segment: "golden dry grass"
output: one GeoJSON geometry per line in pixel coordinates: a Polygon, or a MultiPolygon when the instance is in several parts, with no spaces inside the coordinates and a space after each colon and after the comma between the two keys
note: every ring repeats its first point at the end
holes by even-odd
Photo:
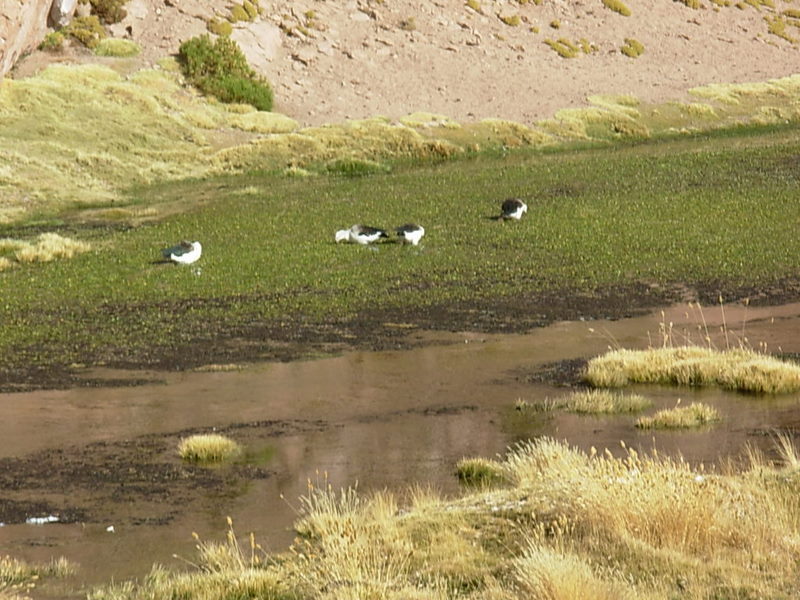
{"type": "Polygon", "coordinates": [[[8,238],[0,239],[0,271],[12,267],[18,263],[48,262],[61,259],[68,259],[78,254],[90,251],[93,247],[89,243],[62,236],[53,232],[40,234],[34,241],[20,240],[8,238]]]}
{"type": "Polygon", "coordinates": [[[241,453],[241,446],[233,440],[224,436],[217,434],[200,434],[181,439],[178,446],[178,454],[185,460],[193,462],[219,462],[233,457],[241,453]]]}
{"type": "Polygon", "coordinates": [[[515,445],[502,460],[493,461],[506,480],[493,487],[471,490],[456,499],[445,499],[431,490],[412,488],[403,500],[385,491],[365,497],[354,490],[311,485],[301,503],[298,538],[286,554],[267,555],[251,536],[242,544],[231,531],[222,543],[198,542],[197,569],[184,574],[155,569],[144,583],[104,587],[89,596],[94,600],[175,597],[231,599],[240,597],[352,599],[488,599],[519,600],[532,598],[645,599],[731,597],[790,598],[800,590],[795,568],[800,555],[797,456],[791,444],[784,445],[795,460],[776,467],[753,452],[751,466],[741,473],[706,472],[678,459],[642,455],[624,447],[619,458],[608,451],[586,453],[549,438],[515,445]]]}
{"type": "Polygon", "coordinates": [[[792,393],[800,390],[800,366],[753,350],[741,348],[726,350],[718,350],[696,346],[653,348],[642,350],[613,350],[604,355],[590,360],[585,375],[586,381],[596,387],[620,387],[633,383],[652,383],[668,385],[701,386],[717,385],[723,388],[748,392],[773,394],[792,393]]]}
{"type": "Polygon", "coordinates": [[[643,429],[681,429],[701,427],[722,420],[719,412],[713,407],[700,403],[693,403],[688,406],[677,406],[673,408],[660,410],[652,416],[644,416],[637,419],[636,426],[643,429]]]}
{"type": "Polygon", "coordinates": [[[652,405],[652,401],[639,394],[625,394],[608,390],[591,389],[575,391],[566,396],[551,401],[549,407],[565,410],[581,414],[616,414],[638,412],[652,405]]]}

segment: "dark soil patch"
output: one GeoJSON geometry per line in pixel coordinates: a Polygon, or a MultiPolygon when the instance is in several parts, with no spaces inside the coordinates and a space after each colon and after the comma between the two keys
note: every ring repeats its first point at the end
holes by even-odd
{"type": "MultiPolygon", "coordinates": [[[[214,467],[203,466],[184,462],[177,455],[178,439],[189,435],[212,431],[208,428],[186,430],[165,434],[141,436],[131,440],[92,443],[87,445],[43,450],[26,456],[0,459],[0,522],[8,524],[25,523],[27,519],[54,516],[62,523],[166,524],[200,498],[224,497],[235,493],[243,482],[266,478],[274,475],[268,467],[241,461],[214,467]]],[[[260,440],[326,429],[329,425],[320,421],[262,421],[235,424],[213,430],[219,433],[235,433],[238,441],[254,443],[260,440]]]]}
{"type": "MultiPolygon", "coordinates": [[[[287,316],[278,321],[245,322],[234,325],[213,321],[203,322],[203,331],[187,331],[179,338],[161,346],[150,346],[139,350],[123,345],[104,348],[85,358],[88,365],[102,364],[112,368],[181,371],[206,365],[266,361],[288,361],[355,350],[383,350],[412,348],[422,342],[407,333],[415,330],[520,333],[558,321],[617,319],[640,315],[658,307],[681,301],[699,301],[705,305],[716,304],[721,296],[727,304],[748,298],[752,305],[782,304],[800,299],[800,280],[783,280],[760,287],[739,287],[725,282],[708,282],[695,286],[681,285],[665,286],[643,283],[586,290],[554,290],[512,297],[485,298],[442,305],[407,308],[386,307],[361,313],[355,318],[315,318],[298,315],[287,316]]],[[[110,380],[87,377],[86,370],[59,363],[54,357],[45,364],[17,364],[0,367],[0,392],[28,391],[38,389],[104,386],[128,386],[154,382],[147,378],[110,380]]],[[[162,314],[173,313],[177,316],[193,310],[236,308],[240,302],[266,301],[270,299],[212,298],[150,307],[162,314]]],[[[133,319],[148,307],[125,307],[108,305],[108,317],[133,319]]],[[[41,354],[53,357],[59,356],[58,348],[50,346],[41,354]]]]}

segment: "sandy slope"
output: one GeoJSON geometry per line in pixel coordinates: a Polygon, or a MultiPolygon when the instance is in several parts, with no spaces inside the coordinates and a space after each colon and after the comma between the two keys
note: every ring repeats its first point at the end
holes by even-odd
{"type": "MultiPolygon", "coordinates": [[[[418,110],[440,113],[466,122],[495,116],[527,123],[552,116],[558,108],[581,106],[590,94],[627,93],[646,101],[684,100],[688,89],[706,83],[761,81],[800,72],[800,46],[768,32],[766,20],[793,8],[793,2],[773,0],[774,6],[716,7],[708,0],[702,10],[691,9],[676,0],[625,0],[632,13],[626,17],[605,7],[602,0],[541,0],[540,5],[531,2],[483,0],[480,13],[466,6],[463,0],[302,0],[291,3],[261,0],[262,17],[252,24],[238,24],[234,35],[254,65],[268,77],[276,89],[276,109],[307,125],[380,115],[395,118],[418,110]],[[575,42],[585,38],[595,49],[574,59],[562,59],[544,41],[563,37],[575,42]],[[645,54],[633,60],[619,50],[628,36],[644,44],[645,54]],[[520,16],[519,26],[504,25],[499,16],[520,16]]],[[[205,23],[210,17],[228,15],[228,5],[220,1],[180,0],[130,0],[128,18],[116,27],[117,34],[131,37],[144,47],[143,60],[148,63],[175,51],[182,40],[205,31],[205,23]]],[[[34,56],[18,69],[17,76],[33,72],[42,62],[34,56]]],[[[786,32],[800,41],[800,30],[790,18],[786,32]]]]}

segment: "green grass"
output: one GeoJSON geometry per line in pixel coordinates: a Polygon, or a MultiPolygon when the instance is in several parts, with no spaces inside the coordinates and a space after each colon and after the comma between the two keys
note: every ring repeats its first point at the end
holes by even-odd
{"type": "MultiPolygon", "coordinates": [[[[763,284],[798,275],[800,240],[795,232],[800,213],[796,198],[797,176],[794,160],[800,148],[796,126],[743,128],[716,134],[597,148],[488,155],[406,167],[398,163],[390,173],[360,176],[283,177],[280,172],[223,177],[140,187],[130,190],[121,205],[134,211],[145,205],[170,217],[130,229],[82,227],[79,220],[69,225],[69,238],[90,243],[92,250],[67,260],[0,270],[0,287],[15,291],[0,302],[0,362],[4,368],[75,363],[158,364],[159,357],[218,334],[221,342],[258,326],[303,327],[342,322],[368,311],[400,310],[410,318],[427,308],[562,290],[584,291],[645,281],[667,287],[676,281],[692,285],[714,280],[723,287],[763,284]],[[422,223],[427,231],[423,250],[410,252],[398,244],[382,244],[374,250],[334,243],[333,232],[358,222],[389,228],[410,221],[422,223]],[[152,264],[162,248],[185,238],[202,240],[205,253],[194,269],[152,264]],[[503,197],[525,197],[531,209],[523,221],[507,225],[491,221],[503,197]]],[[[24,239],[26,230],[0,229],[0,237],[24,239]]]]}

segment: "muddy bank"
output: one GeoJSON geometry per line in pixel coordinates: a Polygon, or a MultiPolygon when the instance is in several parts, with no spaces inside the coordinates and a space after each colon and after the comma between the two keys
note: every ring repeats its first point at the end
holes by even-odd
{"type": "MultiPolygon", "coordinates": [[[[130,370],[184,371],[208,365],[270,361],[289,361],[356,350],[408,349],[422,342],[408,336],[409,331],[420,330],[454,332],[519,333],[560,321],[617,319],[644,314],[653,308],[679,302],[698,301],[707,306],[717,304],[721,296],[727,305],[748,299],[752,306],[786,304],[800,299],[800,281],[791,279],[760,287],[739,287],[729,283],[707,282],[695,285],[677,284],[669,286],[642,283],[589,290],[560,290],[506,298],[479,299],[450,304],[412,308],[382,308],[360,314],[357,319],[311,320],[298,315],[285,317],[279,322],[258,322],[234,328],[210,320],[202,336],[173,341],[170,345],[150,347],[144,355],[125,347],[106,348],[102,357],[86,356],[86,363],[80,366],[52,363],[46,366],[15,365],[0,370],[0,393],[78,387],[132,386],[153,383],[153,378],[128,376],[118,379],[92,377],[90,368],[97,365],[130,370]]],[[[186,311],[207,306],[208,302],[234,310],[243,298],[217,298],[199,301],[196,308],[192,301],[148,307],[103,307],[108,319],[133,318],[143,311],[173,312],[176,320],[186,311]]],[[[52,345],[68,344],[70,340],[55,340],[46,353],[57,357],[52,345]]],[[[57,318],[57,315],[42,315],[42,318],[57,318]]]]}

